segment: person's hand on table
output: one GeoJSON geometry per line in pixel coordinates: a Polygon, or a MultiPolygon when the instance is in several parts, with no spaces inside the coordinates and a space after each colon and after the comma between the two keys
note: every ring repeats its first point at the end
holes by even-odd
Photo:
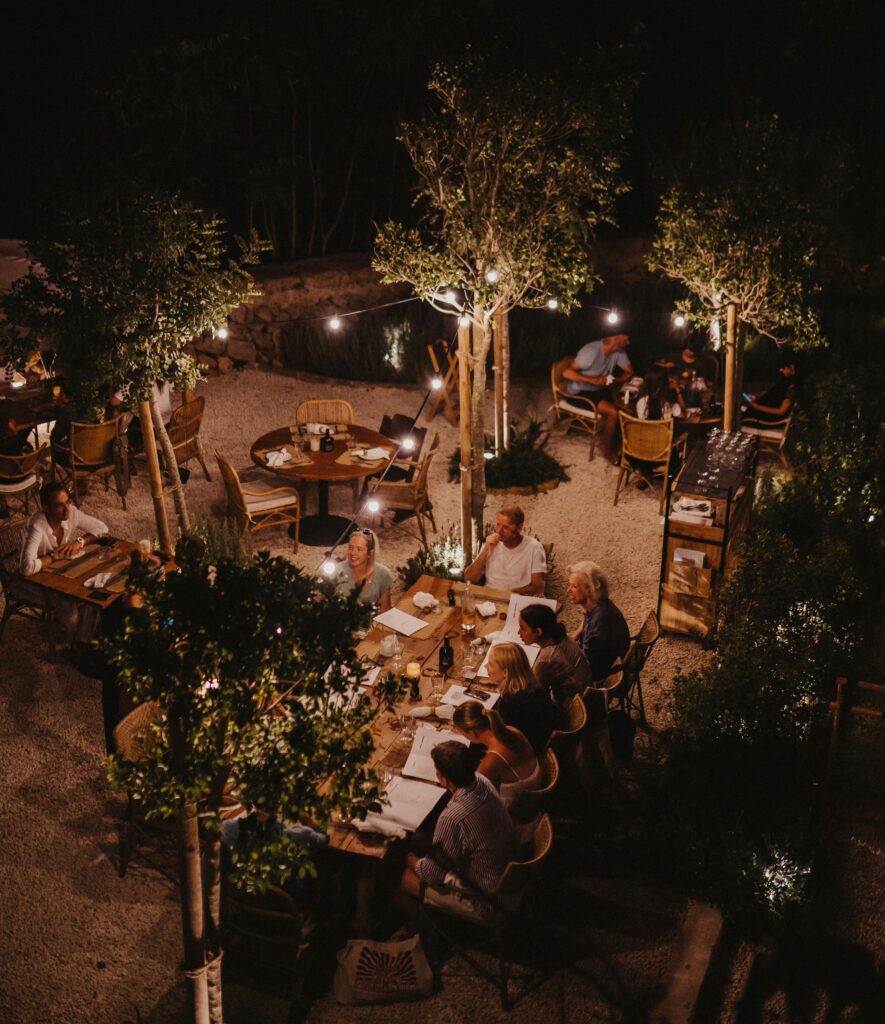
{"type": "Polygon", "coordinates": [[[82,552],[86,545],[86,538],[79,538],[75,540],[60,546],[52,553],[52,560],[61,559],[74,557],[82,552]]]}

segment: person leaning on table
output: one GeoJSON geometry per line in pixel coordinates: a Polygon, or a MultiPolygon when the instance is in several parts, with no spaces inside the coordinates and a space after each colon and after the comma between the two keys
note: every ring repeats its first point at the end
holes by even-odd
{"type": "Polygon", "coordinates": [[[51,482],[44,485],[40,491],[41,511],[31,516],[28,522],[20,560],[20,573],[27,578],[48,567],[56,560],[73,557],[82,552],[88,542],[108,533],[108,527],[104,522],[81,511],[72,503],[66,488],[61,483],[51,482]]]}
{"type": "Polygon", "coordinates": [[[526,536],[522,533],[525,516],[521,507],[514,505],[502,508],[497,515],[495,531],[489,535],[478,557],[465,571],[464,578],[467,582],[478,584],[486,580],[484,585],[518,594],[543,596],[547,569],[546,556],[543,545],[534,537],[526,536]]]}

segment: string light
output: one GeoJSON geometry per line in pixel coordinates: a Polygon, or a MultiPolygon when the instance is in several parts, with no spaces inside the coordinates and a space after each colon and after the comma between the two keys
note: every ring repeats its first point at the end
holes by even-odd
{"type": "Polygon", "coordinates": [[[437,391],[442,389],[443,385],[443,380],[438,376],[434,376],[431,381],[431,386],[432,390],[437,391]]]}
{"type": "Polygon", "coordinates": [[[332,577],[336,570],[336,565],[331,556],[331,552],[329,552],[322,564],[321,569],[322,573],[327,577],[332,577]]]}
{"type": "Polygon", "coordinates": [[[499,277],[498,271],[493,268],[486,271],[485,276],[486,281],[490,284],[494,284],[498,281],[499,277]]]}
{"type": "Polygon", "coordinates": [[[469,327],[471,322],[469,317],[465,315],[461,315],[458,320],[459,326],[463,328],[469,327]]]}
{"type": "Polygon", "coordinates": [[[606,318],[608,323],[613,325],[618,323],[619,319],[619,315],[613,308],[608,314],[606,318]]]}
{"type": "Polygon", "coordinates": [[[457,296],[454,290],[449,289],[443,294],[443,299],[450,304],[455,304],[457,301],[457,296]]]}
{"type": "Polygon", "coordinates": [[[483,456],[486,461],[488,461],[494,458],[494,454],[492,452],[488,451],[484,451],[483,456]]]}
{"type": "Polygon", "coordinates": [[[380,502],[376,499],[370,499],[366,504],[365,509],[371,514],[376,514],[380,511],[381,507],[380,502]]]}
{"type": "Polygon", "coordinates": [[[548,299],[546,304],[548,309],[555,310],[559,307],[559,301],[554,296],[548,299]]]}
{"type": "Polygon", "coordinates": [[[406,437],[408,438],[403,439],[400,446],[407,451],[412,451],[415,447],[415,441],[410,437],[406,437]]]}
{"type": "Polygon", "coordinates": [[[223,325],[218,327],[215,333],[218,338],[222,340],[228,339],[229,333],[229,329],[223,325]]]}
{"type": "Polygon", "coordinates": [[[337,316],[333,316],[329,321],[329,325],[331,329],[336,331],[340,329],[341,325],[341,319],[337,316]]]}
{"type": "Polygon", "coordinates": [[[686,322],[685,317],[681,314],[677,314],[674,318],[673,322],[676,327],[680,328],[684,327],[686,322]]]}

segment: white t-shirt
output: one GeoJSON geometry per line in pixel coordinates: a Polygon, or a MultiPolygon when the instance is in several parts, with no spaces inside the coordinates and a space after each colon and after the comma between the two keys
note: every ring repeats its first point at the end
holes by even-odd
{"type": "Polygon", "coordinates": [[[495,588],[511,591],[529,584],[533,573],[546,573],[547,569],[545,552],[543,546],[536,538],[523,535],[520,545],[510,550],[501,542],[494,545],[489,552],[485,567],[486,585],[495,588]]]}
{"type": "MultiPolygon", "coordinates": [[[[681,416],[681,409],[679,405],[675,403],[672,404],[666,401],[661,403],[661,419],[665,420],[676,419],[681,416]]],[[[649,400],[647,394],[638,399],[636,407],[637,418],[644,420],[648,418],[648,406],[649,400]]]]}

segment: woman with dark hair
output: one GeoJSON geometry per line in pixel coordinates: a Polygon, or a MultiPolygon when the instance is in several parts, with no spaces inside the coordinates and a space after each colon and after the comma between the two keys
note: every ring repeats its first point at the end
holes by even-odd
{"type": "Polygon", "coordinates": [[[654,366],[649,369],[643,384],[643,393],[637,401],[636,417],[643,420],[662,420],[677,419],[684,416],[686,404],[680,388],[678,378],[669,374],[668,370],[660,366],[654,366]]]}
{"type": "Polygon", "coordinates": [[[492,646],[488,658],[488,676],[497,685],[501,696],[495,708],[507,724],[520,730],[530,742],[536,754],[543,751],[557,722],[558,712],[546,688],[540,685],[533,673],[523,648],[516,643],[503,643],[492,646]]]}
{"type": "Polygon", "coordinates": [[[537,644],[541,649],[534,665],[534,674],[539,684],[549,691],[554,701],[560,709],[565,710],[575,695],[580,694],[589,686],[593,685],[592,672],[581,647],[575,640],[567,635],[565,628],[557,619],[554,610],[548,605],[535,604],[525,606],[521,611],[519,623],[519,637],[526,645],[537,644]]]}
{"type": "Polygon", "coordinates": [[[745,393],[743,397],[748,407],[745,419],[767,422],[776,422],[787,417],[795,400],[796,384],[796,361],[790,352],[783,352],[779,358],[778,378],[771,388],[763,394],[755,397],[745,393]]]}

